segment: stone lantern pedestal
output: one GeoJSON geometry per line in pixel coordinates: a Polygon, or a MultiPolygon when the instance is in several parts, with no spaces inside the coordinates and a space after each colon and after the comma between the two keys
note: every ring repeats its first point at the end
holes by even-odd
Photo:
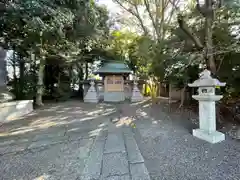
{"type": "Polygon", "coordinates": [[[193,84],[188,84],[190,88],[191,87],[198,87],[198,95],[193,95],[192,97],[197,100],[199,101],[199,129],[194,129],[193,132],[193,136],[195,136],[203,140],[207,141],[211,143],[217,143],[222,141],[225,140],[225,136],[223,133],[216,131],[216,111],[215,102],[220,100],[223,96],[215,94],[215,87],[218,86],[225,86],[226,83],[222,83],[218,81],[218,80],[211,77],[211,72],[207,70],[205,70],[201,73],[200,74],[200,78],[192,83],[193,84]]]}
{"type": "Polygon", "coordinates": [[[91,85],[86,94],[84,98],[84,102],[94,103],[98,103],[98,96],[95,88],[95,84],[94,81],[91,81],[90,84],[91,85]]]}

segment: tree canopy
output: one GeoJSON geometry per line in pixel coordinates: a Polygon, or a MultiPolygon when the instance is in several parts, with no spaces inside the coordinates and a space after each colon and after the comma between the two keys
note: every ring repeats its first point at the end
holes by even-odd
{"type": "Polygon", "coordinates": [[[126,62],[129,66],[140,79],[149,80],[156,83],[163,82],[173,85],[181,89],[187,90],[187,84],[197,78],[200,71],[205,68],[210,69],[214,76],[227,83],[225,90],[226,97],[234,98],[240,93],[240,87],[238,83],[240,76],[239,56],[240,6],[239,2],[215,0],[201,2],[197,0],[188,1],[183,4],[176,0],[114,0],[121,10],[114,16],[110,16],[108,9],[92,0],[85,1],[81,0],[27,0],[23,1],[15,0],[1,4],[0,31],[0,45],[13,53],[9,61],[9,65],[13,70],[13,74],[9,79],[9,84],[17,99],[34,98],[37,105],[42,105],[42,100],[53,97],[67,99],[77,85],[78,91],[78,96],[83,96],[82,81],[88,79],[95,62],[107,60],[120,60],[126,62]]]}

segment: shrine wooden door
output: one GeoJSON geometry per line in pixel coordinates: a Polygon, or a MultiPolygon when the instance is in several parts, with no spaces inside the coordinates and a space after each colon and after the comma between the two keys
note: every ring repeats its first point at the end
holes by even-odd
{"type": "Polygon", "coordinates": [[[105,92],[123,92],[124,90],[124,81],[123,76],[117,75],[112,75],[110,76],[106,76],[104,82],[105,92]]]}

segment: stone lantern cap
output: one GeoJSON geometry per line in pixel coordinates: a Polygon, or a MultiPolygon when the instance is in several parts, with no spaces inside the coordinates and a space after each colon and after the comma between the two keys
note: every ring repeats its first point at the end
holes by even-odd
{"type": "Polygon", "coordinates": [[[209,70],[205,69],[202,73],[199,74],[200,78],[192,83],[193,84],[188,84],[189,87],[210,87],[221,86],[225,86],[226,84],[227,83],[223,83],[221,82],[217,79],[211,77],[211,72],[209,70]]]}

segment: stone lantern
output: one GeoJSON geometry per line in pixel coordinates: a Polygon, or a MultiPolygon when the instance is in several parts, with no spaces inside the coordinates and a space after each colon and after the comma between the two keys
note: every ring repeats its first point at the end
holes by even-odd
{"type": "Polygon", "coordinates": [[[143,100],[143,96],[140,91],[138,87],[138,83],[135,79],[133,83],[134,84],[133,87],[131,99],[131,102],[139,102],[143,100]]]}
{"type": "Polygon", "coordinates": [[[226,84],[227,83],[222,83],[218,80],[211,77],[211,72],[207,70],[205,70],[201,73],[200,74],[200,78],[192,83],[193,84],[188,84],[190,88],[191,87],[198,87],[198,95],[193,95],[192,97],[197,100],[199,101],[199,129],[194,129],[193,132],[193,136],[195,136],[203,140],[205,140],[211,143],[217,143],[221,141],[225,140],[225,136],[223,133],[216,131],[216,111],[215,102],[220,100],[223,96],[215,94],[215,87],[218,86],[225,86],[226,84]]]}
{"type": "Polygon", "coordinates": [[[95,84],[94,80],[91,80],[90,83],[90,87],[87,92],[84,98],[84,102],[94,103],[98,103],[98,99],[99,101],[98,96],[95,88],[95,84]]]}

